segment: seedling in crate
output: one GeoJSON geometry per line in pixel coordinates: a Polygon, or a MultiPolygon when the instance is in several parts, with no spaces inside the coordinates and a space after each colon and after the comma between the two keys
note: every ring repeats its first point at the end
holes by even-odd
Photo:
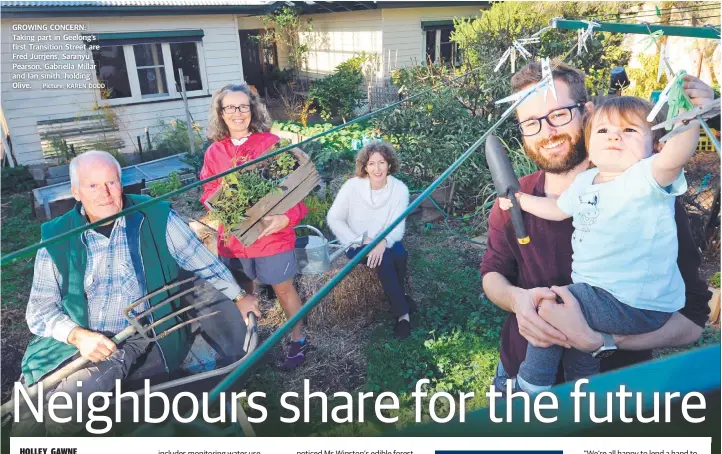
{"type": "MultiPolygon", "coordinates": [[[[230,233],[240,240],[246,247],[255,242],[263,228],[262,218],[271,215],[282,214],[305,198],[316,186],[320,181],[320,177],[307,155],[297,148],[254,165],[224,176],[218,190],[207,199],[206,205],[211,213],[211,218],[224,225],[223,241],[228,241],[230,233]]],[[[267,154],[286,145],[282,143],[267,151],[267,154]]]]}

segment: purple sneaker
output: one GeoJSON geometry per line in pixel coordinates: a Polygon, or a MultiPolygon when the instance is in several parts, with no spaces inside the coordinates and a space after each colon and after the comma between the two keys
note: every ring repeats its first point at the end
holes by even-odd
{"type": "Polygon", "coordinates": [[[308,346],[308,341],[304,339],[303,341],[293,341],[289,342],[290,347],[288,353],[286,360],[284,361],[283,368],[287,370],[292,370],[302,364],[305,360],[305,353],[308,346]]]}

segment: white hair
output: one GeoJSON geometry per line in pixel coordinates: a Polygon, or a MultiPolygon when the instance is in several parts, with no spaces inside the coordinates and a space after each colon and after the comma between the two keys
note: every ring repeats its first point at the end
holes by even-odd
{"type": "Polygon", "coordinates": [[[114,165],[117,171],[119,180],[121,179],[121,167],[119,163],[110,153],[99,150],[89,150],[73,158],[70,163],[69,170],[71,185],[77,187],[79,182],[78,169],[82,162],[89,161],[95,159],[107,162],[106,163],[114,165]]]}

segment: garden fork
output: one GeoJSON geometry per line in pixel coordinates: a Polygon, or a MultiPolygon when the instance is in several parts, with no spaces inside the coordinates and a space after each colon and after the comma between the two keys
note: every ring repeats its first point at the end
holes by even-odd
{"type": "MultiPolygon", "coordinates": [[[[154,329],[162,323],[186,312],[192,309],[197,309],[208,304],[211,300],[206,300],[186,307],[171,313],[154,322],[151,317],[150,323],[143,325],[142,320],[162,307],[200,287],[195,286],[176,294],[172,295],[134,317],[131,313],[135,308],[157,295],[193,281],[195,276],[181,281],[167,285],[135,301],[124,309],[123,314],[131,324],[110,340],[116,344],[120,344],[137,332],[146,339],[152,342],[158,341],[172,332],[192,323],[217,314],[221,311],[205,314],[183,322],[157,334],[154,329]]],[[[86,366],[89,360],[81,356],[77,358],[26,390],[29,399],[35,398],[39,391],[39,384],[43,384],[43,390],[52,389],[69,376],[86,366]]],[[[0,418],[13,411],[14,401],[11,399],[0,407],[0,418]]]]}

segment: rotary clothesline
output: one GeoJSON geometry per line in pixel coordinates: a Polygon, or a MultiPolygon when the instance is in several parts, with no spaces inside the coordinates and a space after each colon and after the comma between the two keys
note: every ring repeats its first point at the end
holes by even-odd
{"type": "MultiPolygon", "coordinates": [[[[512,105],[504,112],[499,120],[495,123],[409,205],[403,213],[395,219],[353,258],[328,282],[308,301],[303,305],[300,311],[288,320],[276,331],[236,369],[223,379],[211,392],[209,396],[210,402],[215,402],[224,391],[241,378],[267,353],[271,351],[296,324],[301,322],[346,275],[384,238],[404,219],[414,211],[445,180],[464,163],[467,158],[483,143],[487,136],[497,129],[514,111],[521,104],[533,94],[551,89],[556,98],[552,76],[554,68],[550,68],[549,59],[542,64],[545,68],[543,79],[529,89],[496,102],[511,101],[512,105]]],[[[564,60],[580,45],[579,40],[564,56],[560,61],[564,60]]]]}
{"type": "MultiPolygon", "coordinates": [[[[512,104],[493,125],[410,204],[407,209],[368,244],[307,302],[298,313],[288,320],[265,342],[211,391],[209,400],[214,403],[223,391],[229,387],[246,373],[267,353],[298,323],[323,300],[326,295],[385,237],[471,156],[491,133],[497,129],[514,111],[517,107],[533,94],[550,91],[556,97],[552,75],[553,69],[548,58],[543,63],[544,72],[542,80],[528,89],[497,102],[512,102],[512,104]]],[[[53,244],[131,213],[138,211],[214,180],[275,156],[291,149],[375,116],[385,111],[429,93],[440,87],[448,88],[452,82],[463,79],[484,66],[480,66],[461,75],[402,100],[363,115],[355,119],[293,145],[287,146],[259,158],[184,187],[122,211],[99,221],[75,229],[3,256],[0,264],[5,265],[13,262],[46,246],[53,244]]],[[[587,21],[577,21],[586,31],[584,35],[590,37],[599,24],[600,31],[612,31],[604,29],[604,25],[587,21]]],[[[561,58],[562,62],[576,49],[584,44],[580,38],[575,45],[561,58]]],[[[553,20],[552,27],[564,28],[557,25],[567,23],[567,28],[572,28],[571,21],[553,20]]]]}

